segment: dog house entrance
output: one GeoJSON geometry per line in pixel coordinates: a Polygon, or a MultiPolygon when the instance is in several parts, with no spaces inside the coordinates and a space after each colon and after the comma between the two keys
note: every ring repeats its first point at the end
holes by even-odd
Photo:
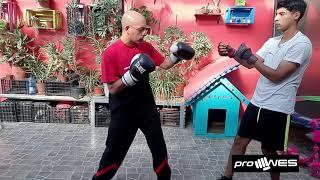
{"type": "Polygon", "coordinates": [[[209,109],[208,114],[208,125],[207,132],[210,133],[224,133],[225,128],[226,116],[226,110],[222,109],[209,109]]]}

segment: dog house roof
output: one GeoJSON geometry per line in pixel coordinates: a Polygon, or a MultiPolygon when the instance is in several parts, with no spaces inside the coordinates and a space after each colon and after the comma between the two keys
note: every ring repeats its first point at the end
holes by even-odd
{"type": "Polygon", "coordinates": [[[227,74],[238,69],[240,64],[235,61],[228,58],[227,59],[223,59],[219,61],[209,65],[198,73],[192,78],[188,84],[184,89],[184,99],[187,105],[188,105],[194,102],[204,95],[207,92],[214,88],[220,80],[222,78],[227,74]]]}

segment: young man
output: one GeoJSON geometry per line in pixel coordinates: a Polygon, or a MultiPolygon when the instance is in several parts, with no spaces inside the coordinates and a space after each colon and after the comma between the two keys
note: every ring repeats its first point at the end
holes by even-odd
{"type": "Polygon", "coordinates": [[[181,42],[175,43],[170,47],[170,58],[166,59],[148,43],[142,40],[147,33],[147,27],[145,17],[134,11],[128,11],[123,15],[122,22],[122,33],[121,38],[108,47],[103,54],[102,63],[102,82],[107,84],[109,92],[109,105],[111,113],[111,119],[106,142],[106,148],[101,158],[98,171],[93,177],[94,180],[105,180],[110,179],[114,176],[122,162],[139,128],[146,137],[147,142],[152,154],[154,170],[159,180],[164,179],[170,179],[171,174],[171,170],[169,166],[166,146],[161,127],[159,114],[157,111],[154,99],[149,83],[149,73],[153,71],[156,66],[165,69],[169,69],[182,59],[190,60],[194,55],[194,50],[186,44],[181,42]]]}
{"type": "MultiPolygon", "coordinates": [[[[227,167],[224,175],[219,180],[225,180],[232,179],[233,174],[232,169],[232,155],[244,155],[248,144],[253,139],[257,140],[261,142],[261,148],[264,155],[277,155],[277,150],[284,151],[287,147],[288,134],[290,121],[290,116],[294,111],[295,102],[297,90],[301,82],[304,73],[310,61],[312,52],[312,45],[309,39],[298,30],[298,23],[304,14],[307,4],[302,0],[280,0],[277,5],[277,9],[275,19],[275,24],[278,29],[283,32],[282,36],[271,38],[265,43],[255,55],[250,50],[245,44],[241,44],[237,51],[228,45],[220,43],[218,49],[220,55],[232,57],[247,68],[256,68],[261,74],[259,79],[252,99],[245,112],[230,152],[227,167]]],[[[280,173],[271,172],[271,178],[275,180],[280,178],[280,173]]]]}

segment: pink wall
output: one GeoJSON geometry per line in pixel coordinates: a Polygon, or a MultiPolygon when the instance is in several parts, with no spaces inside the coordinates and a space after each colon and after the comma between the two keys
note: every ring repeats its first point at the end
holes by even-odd
{"type": "MultiPolygon", "coordinates": [[[[160,32],[157,27],[153,27],[154,33],[162,32],[168,26],[177,24],[180,27],[188,34],[193,31],[201,31],[207,33],[211,39],[214,45],[214,49],[212,57],[209,61],[202,63],[205,64],[219,60],[219,56],[215,53],[218,42],[222,41],[227,42],[236,47],[242,42],[246,43],[255,51],[272,35],[272,31],[274,4],[274,0],[247,0],[247,5],[256,7],[255,25],[247,27],[225,26],[221,20],[218,25],[215,19],[210,19],[202,18],[195,22],[194,10],[199,8],[211,1],[207,0],[198,1],[194,0],[128,0],[125,4],[125,9],[130,8],[133,2],[136,6],[145,5],[154,12],[156,19],[160,20],[160,32]]],[[[319,0],[311,0],[310,9],[307,16],[308,20],[306,26],[305,32],[309,36],[313,43],[314,49],[313,59],[311,64],[303,81],[300,93],[305,95],[309,94],[320,95],[320,83],[313,83],[320,80],[320,74],[318,70],[320,64],[319,59],[319,53],[320,43],[318,35],[319,31],[320,9],[319,0]]],[[[53,0],[50,8],[60,10],[63,14],[63,29],[58,31],[42,31],[38,34],[31,28],[26,28],[23,30],[33,37],[36,37],[36,42],[40,44],[47,41],[60,39],[66,32],[66,14],[65,5],[71,0],[53,0]]],[[[251,97],[254,88],[258,77],[256,70],[248,70],[241,67],[239,71],[232,73],[230,79],[246,96],[251,97]]],[[[25,9],[39,7],[35,0],[16,0],[20,8],[21,12],[25,12],[25,9]]],[[[234,0],[221,0],[221,6],[222,12],[225,12],[226,7],[234,5],[234,0]]],[[[87,61],[91,63],[93,59],[91,52],[87,53],[82,52],[81,57],[82,61],[87,61]]],[[[10,74],[10,68],[6,65],[0,65],[0,78],[6,74],[10,74]]],[[[85,4],[90,4],[93,0],[80,0],[85,4]]]]}

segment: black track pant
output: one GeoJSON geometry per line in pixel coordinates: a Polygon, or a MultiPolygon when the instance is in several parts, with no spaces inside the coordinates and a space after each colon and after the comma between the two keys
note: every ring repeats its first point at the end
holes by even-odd
{"type": "Polygon", "coordinates": [[[167,151],[161,127],[159,114],[153,106],[149,108],[141,108],[137,111],[135,111],[131,108],[125,108],[121,109],[121,114],[119,110],[115,110],[111,115],[112,118],[110,124],[108,131],[108,136],[106,142],[106,148],[104,152],[100,161],[98,172],[94,175],[93,180],[106,180],[111,179],[115,175],[123,160],[137,132],[138,128],[142,131],[146,138],[147,142],[152,154],[153,162],[153,167],[156,174],[157,174],[158,180],[165,180],[170,179],[171,174],[171,170],[169,166],[168,161],[167,151]]]}

